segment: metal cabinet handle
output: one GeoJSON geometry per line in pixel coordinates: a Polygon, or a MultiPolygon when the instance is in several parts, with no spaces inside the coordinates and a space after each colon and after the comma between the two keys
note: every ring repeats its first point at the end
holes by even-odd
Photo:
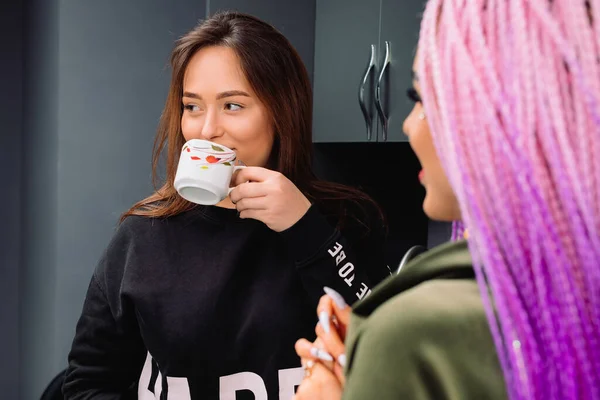
{"type": "Polygon", "coordinates": [[[381,96],[381,87],[384,76],[388,67],[390,63],[390,42],[385,40],[385,56],[381,70],[376,87],[375,100],[375,104],[380,118],[382,123],[383,131],[383,141],[387,141],[388,131],[388,118],[385,113],[382,103],[381,96]]]}
{"type": "Polygon", "coordinates": [[[358,97],[360,107],[366,124],[367,132],[367,141],[371,141],[372,135],[372,117],[365,103],[364,97],[365,87],[370,75],[375,68],[375,45],[371,45],[370,59],[364,75],[359,86],[358,97]]]}

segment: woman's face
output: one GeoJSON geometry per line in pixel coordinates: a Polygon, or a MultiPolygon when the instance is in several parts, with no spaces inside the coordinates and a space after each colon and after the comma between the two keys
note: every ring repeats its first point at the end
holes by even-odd
{"type": "Polygon", "coordinates": [[[411,112],[404,121],[403,130],[408,137],[410,145],[418,158],[422,167],[419,178],[426,191],[423,207],[425,214],[433,220],[446,221],[460,220],[460,213],[458,203],[437,155],[431,135],[427,119],[420,97],[420,88],[418,76],[416,72],[416,58],[413,67],[413,88],[409,90],[409,96],[415,103],[411,112]]]}
{"type": "Polygon", "coordinates": [[[212,46],[199,50],[191,59],[184,74],[182,102],[184,110],[181,120],[181,130],[186,141],[193,139],[202,139],[212,141],[230,148],[236,152],[237,159],[250,166],[267,166],[274,139],[274,130],[267,108],[257,97],[243,73],[236,53],[231,48],[220,46],[212,46]]]}

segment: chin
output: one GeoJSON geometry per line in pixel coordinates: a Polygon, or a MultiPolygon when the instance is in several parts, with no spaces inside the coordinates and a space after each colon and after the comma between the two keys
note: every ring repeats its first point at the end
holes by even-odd
{"type": "Polygon", "coordinates": [[[443,202],[439,201],[432,196],[427,192],[423,204],[423,210],[427,217],[432,220],[436,221],[447,222],[451,222],[456,220],[455,216],[453,212],[449,212],[448,207],[443,205],[443,202]]]}

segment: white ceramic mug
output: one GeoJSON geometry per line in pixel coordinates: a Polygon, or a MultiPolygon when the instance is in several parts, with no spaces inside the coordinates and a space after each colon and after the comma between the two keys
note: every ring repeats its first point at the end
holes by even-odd
{"type": "Polygon", "coordinates": [[[245,167],[241,165],[234,165],[236,161],[236,155],[234,151],[222,145],[199,139],[192,139],[183,145],[174,182],[174,187],[182,198],[194,203],[204,205],[215,205],[227,197],[232,189],[230,185],[231,179],[234,172],[245,167]]]}

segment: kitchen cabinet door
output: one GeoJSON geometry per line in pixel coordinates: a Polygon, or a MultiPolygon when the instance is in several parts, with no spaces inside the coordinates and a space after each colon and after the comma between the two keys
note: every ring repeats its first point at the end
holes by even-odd
{"type": "Polygon", "coordinates": [[[364,142],[377,140],[377,120],[375,108],[372,99],[374,78],[377,72],[375,65],[371,68],[369,76],[364,83],[364,105],[370,124],[366,123],[359,101],[359,88],[370,60],[375,64],[379,46],[379,35],[380,1],[368,0],[316,0],[316,11],[314,78],[313,141],[318,143],[337,142],[364,142]],[[371,133],[368,138],[368,129],[371,133]]]}
{"type": "Polygon", "coordinates": [[[379,65],[383,72],[381,76],[381,100],[382,110],[388,123],[379,132],[378,141],[398,142],[408,140],[402,131],[402,123],[411,110],[414,104],[406,97],[406,90],[412,86],[412,66],[418,42],[421,18],[426,2],[422,0],[382,0],[381,39],[379,65]],[[386,58],[386,46],[389,51],[386,58]]]}

